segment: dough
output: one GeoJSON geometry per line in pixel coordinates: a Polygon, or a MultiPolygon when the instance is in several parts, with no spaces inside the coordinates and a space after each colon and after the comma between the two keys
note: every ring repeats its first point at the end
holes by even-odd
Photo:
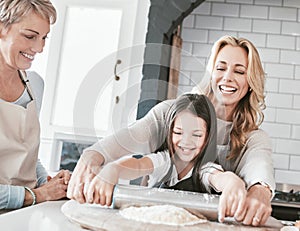
{"type": "Polygon", "coordinates": [[[145,206],[139,207],[133,206],[119,210],[120,215],[127,219],[138,221],[151,223],[156,224],[181,226],[198,224],[199,223],[203,223],[207,221],[206,219],[202,219],[196,216],[189,212],[185,209],[171,205],[154,205],[150,206],[145,206]]]}

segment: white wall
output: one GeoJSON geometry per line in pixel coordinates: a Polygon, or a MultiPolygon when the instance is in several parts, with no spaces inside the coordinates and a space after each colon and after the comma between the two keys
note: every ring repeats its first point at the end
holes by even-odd
{"type": "Polygon", "coordinates": [[[185,52],[182,57],[180,84],[181,91],[189,91],[194,85],[200,81],[205,69],[206,60],[209,55],[212,44],[221,36],[227,34],[250,39],[258,49],[260,54],[267,77],[266,86],[266,100],[267,108],[265,111],[265,121],[261,127],[267,131],[271,137],[273,142],[273,157],[274,161],[276,182],[283,183],[300,184],[300,36],[300,1],[295,0],[212,0],[203,3],[190,15],[184,20],[182,32],[182,37],[184,41],[183,48],[185,52]],[[189,52],[192,56],[188,55],[189,52]]]}

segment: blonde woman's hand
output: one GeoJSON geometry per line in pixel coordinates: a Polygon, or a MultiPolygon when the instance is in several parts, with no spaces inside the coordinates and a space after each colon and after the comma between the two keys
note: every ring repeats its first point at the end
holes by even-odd
{"type": "Polygon", "coordinates": [[[271,203],[271,198],[272,194],[270,190],[264,186],[260,185],[261,184],[257,184],[251,187],[250,187],[247,193],[245,204],[243,209],[239,209],[236,213],[235,216],[236,220],[241,221],[243,224],[257,226],[264,225],[271,214],[272,210],[271,203]]]}

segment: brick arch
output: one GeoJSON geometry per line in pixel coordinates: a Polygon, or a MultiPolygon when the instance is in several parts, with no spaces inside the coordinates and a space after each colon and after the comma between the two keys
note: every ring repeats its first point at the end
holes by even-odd
{"type": "Polygon", "coordinates": [[[166,99],[167,95],[167,84],[160,84],[163,83],[167,83],[168,79],[170,54],[170,49],[166,48],[166,46],[155,46],[155,49],[152,44],[164,44],[171,45],[172,35],[177,26],[181,24],[185,17],[190,14],[193,10],[201,4],[205,0],[151,0],[151,3],[148,16],[148,27],[146,37],[146,44],[143,69],[143,76],[141,86],[141,93],[138,106],[137,118],[141,118],[155,105],[161,101],[166,99]],[[157,59],[162,65],[149,64],[153,58],[157,59]]]}

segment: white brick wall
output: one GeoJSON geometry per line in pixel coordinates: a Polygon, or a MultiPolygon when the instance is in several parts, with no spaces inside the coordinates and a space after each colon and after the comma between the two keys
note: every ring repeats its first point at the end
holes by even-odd
{"type": "Polygon", "coordinates": [[[293,125],[292,130],[292,138],[293,138],[297,139],[295,138],[300,137],[300,126],[298,125],[293,125]]]}
{"type": "MultiPolygon", "coordinates": [[[[300,109],[300,95],[295,95],[294,97],[293,106],[295,109],[300,109]]],[[[300,133],[299,136],[300,138],[300,133]]]]}
{"type": "Polygon", "coordinates": [[[270,7],[269,19],[278,20],[283,20],[296,21],[297,17],[297,8],[293,8],[279,7],[270,7]]]}
{"type": "Polygon", "coordinates": [[[183,49],[187,52],[183,52],[183,58],[180,85],[180,93],[191,90],[194,85],[201,80],[205,72],[203,68],[207,61],[212,44],[221,36],[228,34],[239,37],[245,37],[252,41],[256,46],[260,54],[267,77],[266,86],[266,99],[267,109],[264,111],[265,115],[265,121],[262,126],[269,134],[272,139],[273,145],[273,156],[276,182],[283,183],[300,184],[300,36],[300,0],[207,0],[196,9],[184,20],[182,32],[182,37],[184,41],[183,49]],[[197,57],[196,61],[192,56],[197,57]]]}
{"type": "Polygon", "coordinates": [[[239,5],[236,4],[216,3],[212,5],[212,15],[225,16],[234,17],[238,17],[239,11],[239,5]]]}
{"type": "Polygon", "coordinates": [[[282,154],[273,154],[273,161],[274,167],[278,169],[282,169],[286,170],[289,169],[289,164],[290,160],[288,155],[282,154]]]}
{"type": "Polygon", "coordinates": [[[300,8],[300,1],[298,0],[284,0],[283,5],[283,6],[292,7],[296,7],[300,8]]]}
{"type": "Polygon", "coordinates": [[[282,24],[282,34],[297,35],[299,36],[300,34],[300,23],[298,22],[291,22],[283,21],[282,24]]]}
{"type": "MultiPolygon", "coordinates": [[[[272,1],[268,0],[256,0],[255,3],[256,5],[260,5],[275,6],[282,6],[282,0],[270,0],[272,1]]],[[[251,3],[252,5],[252,2],[251,3]]]]}
{"type": "Polygon", "coordinates": [[[268,7],[266,6],[245,5],[241,5],[240,17],[250,18],[254,19],[256,18],[263,19],[267,19],[268,15],[268,7]]]}
{"type": "Polygon", "coordinates": [[[267,47],[279,49],[291,49],[289,50],[295,49],[296,45],[296,38],[291,36],[283,35],[268,35],[267,38],[267,47]]]}
{"type": "Polygon", "coordinates": [[[251,31],[252,23],[251,19],[239,18],[233,18],[227,17],[229,18],[224,18],[224,30],[227,31],[231,30],[238,31],[250,32],[251,31]]]}
{"type": "Polygon", "coordinates": [[[265,87],[266,92],[275,92],[273,91],[277,92],[279,88],[279,80],[274,78],[269,78],[267,74],[266,86],[265,87]]]}
{"type": "Polygon", "coordinates": [[[294,65],[288,64],[269,63],[268,63],[266,63],[265,66],[265,71],[268,77],[275,78],[280,78],[293,79],[294,77],[294,65]]]}
{"type": "Polygon", "coordinates": [[[283,93],[286,93],[299,94],[300,88],[300,80],[292,80],[280,79],[279,91],[283,93]]]}
{"type": "Polygon", "coordinates": [[[291,156],[290,159],[291,159],[290,164],[290,169],[293,170],[300,171],[300,156],[291,156]]]}
{"type": "Polygon", "coordinates": [[[269,92],[266,95],[266,105],[270,106],[268,107],[281,108],[290,108],[292,107],[293,99],[292,95],[288,94],[273,93],[269,92]]]}
{"type": "Polygon", "coordinates": [[[195,26],[196,28],[211,29],[221,29],[223,24],[223,19],[222,17],[210,16],[196,16],[196,21],[195,26]]]}

